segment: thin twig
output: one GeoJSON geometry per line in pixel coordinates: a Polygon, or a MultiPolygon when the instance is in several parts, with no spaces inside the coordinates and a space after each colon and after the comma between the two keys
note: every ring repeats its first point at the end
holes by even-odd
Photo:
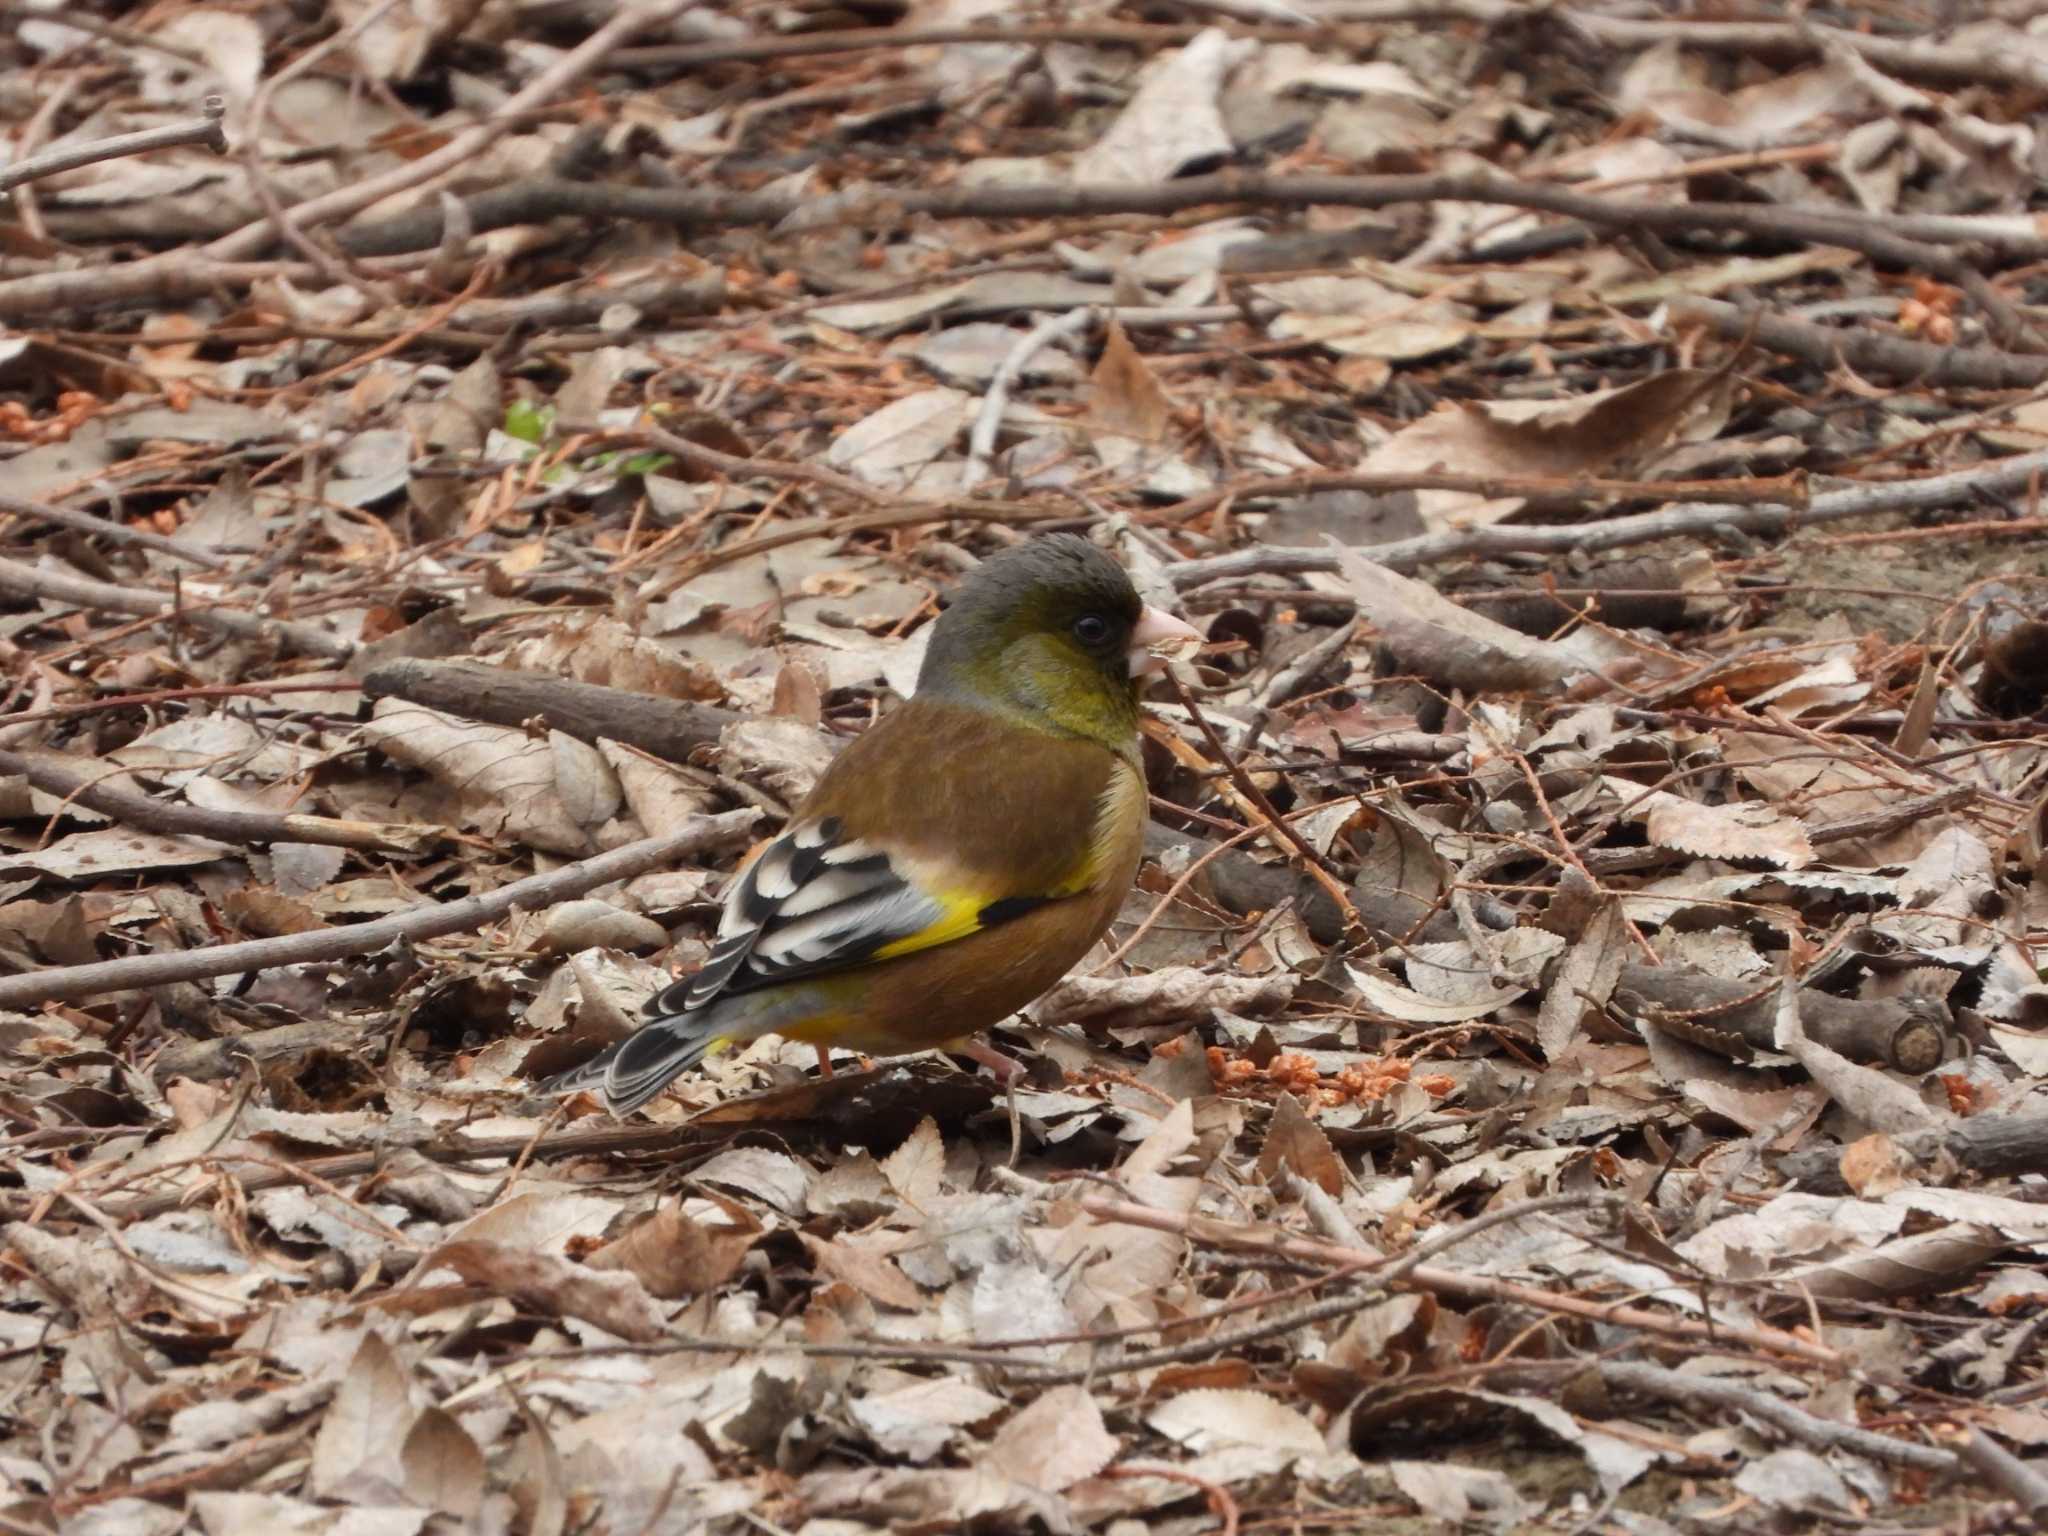
{"type": "MultiPolygon", "coordinates": [[[[676,78],[689,71],[726,63],[771,61],[875,50],[894,52],[914,47],[950,44],[995,44],[1007,46],[1064,42],[1139,47],[1171,47],[1189,42],[1211,25],[1235,37],[1302,42],[1329,40],[1345,35],[1333,29],[1279,25],[1255,26],[1226,20],[1195,25],[1084,22],[1018,23],[921,27],[890,26],[827,31],[789,36],[764,36],[620,49],[614,60],[623,68],[654,68],[665,78],[676,78]]],[[[1351,32],[1363,43],[1370,37],[1362,27],[1351,32]]]]}
{"type": "MultiPolygon", "coordinates": [[[[163,148],[203,144],[222,154],[228,148],[222,124],[224,98],[210,97],[203,103],[204,117],[127,134],[58,147],[0,168],[0,195],[20,185],[107,160],[144,154],[163,148]]],[[[63,21],[69,17],[58,16],[51,19],[63,21]]]]}
{"type": "Polygon", "coordinates": [[[1316,676],[1324,666],[1341,653],[1361,624],[1361,617],[1355,614],[1274,674],[1261,694],[1251,717],[1238,738],[1237,749],[1241,754],[1252,750],[1275,709],[1316,676]]]}
{"type": "MultiPolygon", "coordinates": [[[[1403,1282],[1411,1289],[1523,1305],[1588,1321],[1633,1328],[1689,1342],[1696,1347],[1740,1345],[1767,1353],[1779,1353],[1838,1370],[1844,1362],[1839,1352],[1792,1333],[1768,1327],[1674,1317],[1618,1302],[1604,1302],[1433,1266],[1418,1266],[1403,1282]]],[[[1358,1250],[1274,1231],[1151,1207],[1134,1201],[1084,1195],[1076,1207],[1099,1220],[1176,1233],[1198,1242],[1239,1251],[1273,1254],[1328,1266],[1352,1263],[1359,1257],[1358,1250]]]]}
{"type": "Polygon", "coordinates": [[[114,695],[73,704],[55,705],[0,715],[0,729],[34,723],[75,719],[130,708],[153,708],[168,703],[250,697],[259,698],[296,693],[347,693],[359,689],[362,685],[350,678],[320,677],[296,681],[211,685],[114,695]]]}
{"type": "MultiPolygon", "coordinates": [[[[1029,1372],[1026,1379],[1042,1385],[1066,1384],[1206,1358],[1358,1311],[1404,1283],[1429,1260],[1494,1227],[1528,1216],[1603,1203],[1608,1198],[1602,1193],[1589,1192],[1540,1197],[1496,1208],[1433,1235],[1396,1261],[1363,1249],[1344,1248],[1355,1257],[1315,1280],[1318,1286],[1359,1275],[1369,1282],[1369,1288],[1320,1301],[1252,1325],[1180,1344],[1134,1353],[1072,1369],[1029,1372]]],[[[1176,1320],[1176,1328],[1197,1322],[1196,1317],[1176,1320]]]]}
{"type": "Polygon", "coordinates": [[[0,749],[0,774],[20,776],[39,789],[144,830],[174,836],[193,836],[238,846],[302,843],[387,853],[416,854],[447,835],[445,828],[339,820],[320,816],[213,809],[167,801],[99,781],[82,760],[51,753],[25,754],[0,749]]]}
{"type": "MultiPolygon", "coordinates": [[[[2048,449],[1943,474],[1855,484],[1813,495],[1806,503],[1751,506],[1687,505],[1574,525],[1527,527],[1505,525],[1420,536],[1374,547],[1375,563],[1408,573],[1423,565],[1477,554],[1596,552],[1669,538],[1715,537],[1726,531],[1773,533],[1884,513],[1927,511],[2024,489],[2034,478],[2048,472],[2048,449]]],[[[1175,590],[1184,592],[1208,582],[1264,574],[1300,574],[1338,571],[1339,555],[1319,550],[1259,546],[1222,555],[1176,562],[1164,570],[1175,590]]]]}
{"type": "MultiPolygon", "coordinates": [[[[22,132],[16,153],[21,156],[32,156],[46,140],[58,116],[76,93],[84,78],[81,72],[72,72],[65,75],[42,99],[22,132]]],[[[35,243],[49,240],[48,230],[32,183],[24,183],[14,189],[13,210],[23,230],[35,243]]]]}
{"type": "Polygon", "coordinates": [[[345,660],[356,649],[352,643],[316,626],[276,619],[223,606],[187,605],[158,592],[121,586],[0,558],[0,590],[71,604],[90,610],[102,610],[162,619],[278,644],[284,648],[336,661],[345,660]]]}
{"type": "Polygon", "coordinates": [[[1917,1445],[1812,1414],[1765,1391],[1720,1378],[1690,1374],[1646,1364],[1607,1361],[1598,1368],[1602,1381],[1613,1389],[1643,1393],[1666,1401],[1732,1408],[1769,1423],[1803,1443],[1819,1449],[1840,1449],[1894,1465],[1942,1473],[1956,1471],[1958,1456],[1935,1447],[1917,1445]]]}
{"type": "Polygon", "coordinates": [[[1011,386],[1039,351],[1065,336],[1082,334],[1097,320],[1095,311],[1085,307],[1042,321],[1012,346],[997,367],[970,433],[968,454],[961,480],[961,490],[970,491],[986,478],[1011,386]]]}
{"type": "Polygon", "coordinates": [[[212,570],[226,570],[229,563],[211,551],[185,541],[134,528],[91,513],[0,493],[0,513],[35,520],[125,545],[149,549],[212,570]]]}
{"type": "Polygon", "coordinates": [[[202,50],[163,37],[157,34],[123,26],[96,17],[77,6],[66,7],[61,12],[47,6],[21,3],[0,4],[0,18],[18,21],[35,21],[71,28],[88,35],[120,43],[125,47],[151,50],[193,64],[206,65],[208,61],[202,50]]]}
{"type": "Polygon", "coordinates": [[[1507,476],[1438,471],[1335,470],[1237,480],[1147,514],[1147,521],[1181,525],[1218,505],[1255,498],[1293,497],[1345,490],[1379,494],[1426,490],[1464,492],[1491,500],[1508,498],[1573,503],[1613,500],[1693,501],[1717,505],[1796,505],[1804,502],[1808,490],[1804,477],[1737,481],[1642,481],[1560,476],[1507,476]]]}
{"type": "MultiPolygon", "coordinates": [[[[290,214],[300,229],[307,229],[349,217],[385,198],[472,163],[490,145],[515,129],[528,113],[554,100],[601,66],[611,54],[638,33],[667,22],[687,9],[695,0],[650,0],[621,8],[574,48],[558,56],[528,83],[497,107],[488,120],[457,133],[425,156],[400,163],[388,172],[349,184],[295,205],[290,214]]],[[[198,254],[207,260],[221,262],[246,260],[262,253],[276,238],[267,214],[239,230],[213,241],[198,254]]]]}
{"type": "Polygon", "coordinates": [[[366,923],[193,950],[147,954],[0,978],[0,1008],[26,1009],[54,1001],[75,1001],[114,991],[371,954],[400,939],[412,942],[471,931],[510,914],[516,908],[538,909],[740,838],[759,816],[754,810],[743,810],[697,817],[679,831],[630,843],[624,847],[498,888],[486,894],[420,907],[366,923]]]}
{"type": "MultiPolygon", "coordinates": [[[[1092,513],[1057,502],[1041,503],[965,500],[956,502],[894,505],[875,510],[804,520],[730,542],[715,549],[683,557],[645,594],[651,597],[673,589],[711,570],[764,552],[813,539],[840,539],[856,533],[892,530],[953,521],[1023,526],[1047,522],[1081,524],[1095,521],[1092,513]]],[[[721,473],[720,460],[737,467],[733,473],[815,483],[831,472],[796,463],[743,459],[690,445],[692,454],[703,466],[721,473]]],[[[860,487],[865,500],[878,496],[871,488],[860,487]]]]}
{"type": "Polygon", "coordinates": [[[1348,929],[1362,933],[1367,929],[1342,882],[1326,867],[1323,858],[1310,846],[1291,822],[1274,808],[1270,800],[1230,752],[1180,680],[1169,669],[1168,678],[1181,704],[1186,708],[1238,791],[1253,806],[1277,852],[1299,858],[1308,874],[1319,882],[1344,915],[1348,929]]]}
{"type": "Polygon", "coordinates": [[[1201,871],[1217,858],[1238,845],[1262,834],[1261,827],[1253,826],[1235,832],[1223,841],[1210,845],[1174,880],[1131,934],[1116,950],[1090,971],[1091,976],[1105,974],[1122,961],[1152,929],[1161,917],[1201,871]]]}
{"type": "Polygon", "coordinates": [[[261,83],[250,105],[243,158],[251,187],[280,239],[302,254],[337,287],[357,289],[378,306],[389,308],[395,301],[390,290],[312,239],[280,201],[265,166],[263,138],[277,91],[334,52],[349,47],[384,18],[399,0],[379,0],[351,18],[348,24],[306,50],[261,83]]]}

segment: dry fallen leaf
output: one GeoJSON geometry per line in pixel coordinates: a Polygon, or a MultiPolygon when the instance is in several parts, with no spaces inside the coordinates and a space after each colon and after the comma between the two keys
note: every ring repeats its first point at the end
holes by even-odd
{"type": "MultiPolygon", "coordinates": [[[[1715,437],[1726,420],[1733,394],[1732,380],[1696,370],[1669,368],[1635,384],[1556,401],[1491,403],[1443,407],[1407,425],[1358,465],[1372,472],[1440,471],[1509,477],[1625,478],[1650,466],[1659,452],[1673,445],[1715,437]]],[[[1415,501],[1428,529],[1485,526],[1511,515],[1524,503],[1513,497],[1489,499],[1470,491],[1418,490],[1415,501]]]]}
{"type": "MultiPolygon", "coordinates": [[[[200,3],[13,17],[8,56],[45,88],[0,93],[16,188],[0,307],[7,679],[0,801],[0,1045],[8,1120],[0,1485],[22,1527],[120,1532],[737,1530],[1270,1531],[1327,1511],[1438,1528],[1565,1530],[1669,1503],[1666,1524],[1883,1526],[1903,1498],[1955,1529],[1997,1527],[2014,1493],[1899,1417],[1941,1396],[2023,1461],[2048,1443],[2037,1390],[2048,1028],[2042,558],[2029,500],[2048,463],[2047,369],[2025,336],[2039,265],[2040,47],[2020,9],[1944,29],[1757,11],[1727,24],[1586,4],[1322,27],[1288,0],[1222,0],[1237,26],[1092,34],[1045,7],[921,12],[811,65],[785,17],[706,0],[681,19],[555,5],[539,31],[478,0],[200,3]],[[1193,705],[1145,702],[1146,865],[1099,950],[997,1037],[1027,1068],[1010,1088],[942,1051],[861,1065],[774,1037],[720,1053],[623,1122],[535,1082],[639,1024],[643,999],[706,961],[735,868],[916,680],[962,573],[1046,525],[1088,532],[1206,637],[1178,670],[1193,705]],[[577,861],[712,815],[732,840],[594,889],[577,861]],[[1392,1292],[1328,1281],[1363,1257],[1415,1261],[1392,1292]],[[37,174],[131,129],[186,141],[37,174]],[[292,73],[310,25],[333,23],[344,68],[292,73]],[[1418,486],[1447,475],[1550,484],[1529,497],[1418,486]],[[225,159],[193,103],[222,97],[225,159]]],[[[918,826],[947,789],[911,773],[886,791],[918,826]]]]}
{"type": "Polygon", "coordinates": [[[1868,1198],[1878,1197],[1905,1186],[1905,1165],[1897,1148],[1889,1138],[1879,1132],[1862,1138],[1843,1149],[1841,1160],[1841,1172],[1844,1181],[1855,1194],[1868,1198]]]}
{"type": "Polygon", "coordinates": [[[760,1220],[739,1203],[712,1193],[703,1197],[724,1214],[725,1221],[695,1219],[679,1205],[664,1205],[611,1243],[591,1254],[584,1262],[595,1270],[629,1270],[655,1299],[677,1300],[717,1290],[737,1269],[763,1230],[760,1220]]]}
{"type": "Polygon", "coordinates": [[[420,1272],[429,1273],[437,1266],[453,1270],[471,1284],[554,1315],[583,1320],[629,1342],[646,1343],[662,1337],[666,1330],[663,1316],[638,1278],[630,1273],[598,1274],[568,1261],[498,1243],[470,1240],[444,1244],[421,1259],[420,1272]]]}
{"type": "Polygon", "coordinates": [[[1049,1389],[1000,1427],[986,1454],[990,1465],[1013,1480],[1049,1492],[1061,1492],[1079,1480],[1094,1475],[1116,1458],[1119,1442],[1105,1427],[1100,1408],[1086,1387],[1070,1386],[1049,1389]]]}

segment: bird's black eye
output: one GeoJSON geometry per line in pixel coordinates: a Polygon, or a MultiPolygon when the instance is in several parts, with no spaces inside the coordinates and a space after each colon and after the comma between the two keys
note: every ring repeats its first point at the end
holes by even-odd
{"type": "Polygon", "coordinates": [[[1089,613],[1075,619],[1072,628],[1074,635],[1084,646],[1092,648],[1103,645],[1109,639],[1111,628],[1108,620],[1099,614],[1089,613]]]}

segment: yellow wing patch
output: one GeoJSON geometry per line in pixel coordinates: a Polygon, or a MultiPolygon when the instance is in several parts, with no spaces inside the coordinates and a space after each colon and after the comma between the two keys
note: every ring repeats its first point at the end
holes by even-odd
{"type": "Polygon", "coordinates": [[[943,908],[940,916],[917,932],[883,946],[874,952],[874,959],[887,959],[961,939],[981,930],[981,913],[989,904],[987,898],[977,893],[953,892],[933,895],[943,908]]]}

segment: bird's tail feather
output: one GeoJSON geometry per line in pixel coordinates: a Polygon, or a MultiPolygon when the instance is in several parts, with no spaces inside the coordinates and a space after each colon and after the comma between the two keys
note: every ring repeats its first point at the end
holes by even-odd
{"type": "Polygon", "coordinates": [[[733,1038],[722,1030],[716,1009],[705,1009],[658,1018],[571,1071],[558,1075],[540,1086],[540,1093],[559,1096],[588,1089],[600,1092],[613,1114],[623,1117],[656,1097],[678,1076],[729,1045],[733,1038]]]}

